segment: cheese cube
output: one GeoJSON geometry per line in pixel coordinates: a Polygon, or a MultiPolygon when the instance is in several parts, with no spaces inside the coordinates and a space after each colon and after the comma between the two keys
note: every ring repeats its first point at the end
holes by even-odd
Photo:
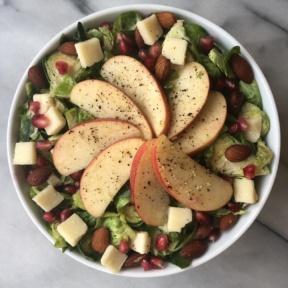
{"type": "Polygon", "coordinates": [[[103,266],[107,268],[110,272],[114,273],[114,274],[119,272],[124,263],[128,256],[122,253],[112,245],[109,245],[102,256],[100,261],[103,266]]]}
{"type": "Polygon", "coordinates": [[[133,250],[141,254],[145,254],[149,252],[151,243],[151,239],[147,231],[135,231],[135,235],[134,239],[131,239],[129,243],[129,247],[133,250]]]}
{"type": "Polygon", "coordinates": [[[87,231],[88,230],[88,226],[86,224],[78,215],[74,213],[67,219],[63,222],[57,226],[57,230],[59,233],[65,240],[68,243],[72,246],[76,246],[79,241],[87,231]]]}
{"type": "Polygon", "coordinates": [[[257,202],[258,200],[258,196],[255,189],[254,182],[252,179],[242,178],[235,178],[233,183],[234,191],[234,197],[236,202],[240,202],[248,204],[252,204],[257,202]]]}
{"type": "Polygon", "coordinates": [[[163,32],[163,30],[159,23],[159,22],[155,14],[150,15],[152,16],[146,18],[143,20],[137,22],[137,27],[139,32],[143,39],[144,43],[148,45],[152,45],[162,36],[163,32]]]}
{"type": "Polygon", "coordinates": [[[171,61],[172,64],[183,65],[184,65],[188,43],[186,40],[177,38],[166,38],[163,43],[162,51],[162,55],[164,56],[171,61]]]}
{"type": "Polygon", "coordinates": [[[100,40],[97,38],[91,38],[91,39],[81,42],[75,44],[75,47],[82,67],[84,68],[89,67],[98,62],[102,60],[104,57],[100,43],[100,40]]]}
{"type": "Polygon", "coordinates": [[[259,115],[258,115],[254,117],[249,119],[250,118],[245,118],[246,121],[248,125],[248,127],[244,132],[243,130],[243,135],[245,139],[253,143],[257,142],[260,137],[261,133],[262,125],[262,117],[259,115]]]}
{"type": "Polygon", "coordinates": [[[53,173],[51,173],[51,174],[47,180],[47,183],[53,186],[56,186],[61,184],[61,179],[53,173]]]}
{"type": "Polygon", "coordinates": [[[52,185],[49,185],[45,188],[35,196],[31,199],[36,202],[38,206],[40,206],[45,212],[49,212],[50,211],[58,205],[64,200],[64,198],[60,193],[56,191],[52,185]]]}
{"type": "Polygon", "coordinates": [[[35,144],[35,142],[20,142],[16,143],[14,152],[13,163],[15,165],[32,165],[36,164],[37,156],[35,144]]]}
{"type": "Polygon", "coordinates": [[[48,135],[51,135],[56,134],[65,126],[66,122],[65,118],[62,115],[59,110],[55,107],[50,107],[46,113],[44,115],[49,119],[49,123],[47,127],[45,127],[45,130],[48,135]]]}
{"type": "Polygon", "coordinates": [[[34,94],[33,97],[33,101],[36,101],[40,103],[40,107],[38,113],[41,114],[45,114],[50,107],[54,106],[54,98],[50,96],[49,92],[44,94],[34,94]]]}
{"type": "Polygon", "coordinates": [[[188,208],[174,207],[169,207],[168,210],[168,215],[167,228],[168,232],[181,232],[181,229],[187,224],[192,221],[192,210],[188,208]]]}

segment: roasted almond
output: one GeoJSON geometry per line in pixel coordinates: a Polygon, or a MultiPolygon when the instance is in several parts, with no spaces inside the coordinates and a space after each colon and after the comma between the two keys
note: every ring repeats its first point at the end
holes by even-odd
{"type": "Polygon", "coordinates": [[[160,81],[162,81],[166,79],[168,75],[171,70],[171,64],[170,60],[165,57],[166,56],[160,55],[157,60],[155,66],[155,74],[156,78],[160,81]]]}
{"type": "Polygon", "coordinates": [[[172,26],[177,22],[177,18],[176,17],[173,13],[167,11],[164,11],[156,13],[156,16],[158,20],[161,27],[165,29],[171,29],[172,26]]]}
{"type": "Polygon", "coordinates": [[[91,243],[92,248],[97,252],[103,254],[110,243],[110,234],[109,230],[105,227],[101,227],[94,231],[92,238],[91,243]]]}
{"type": "Polygon", "coordinates": [[[31,171],[30,172],[27,177],[27,181],[30,186],[37,186],[41,185],[46,182],[52,171],[52,167],[48,165],[44,166],[41,166],[36,168],[31,171]]]}
{"type": "Polygon", "coordinates": [[[240,162],[244,160],[249,157],[252,153],[252,148],[246,145],[240,144],[236,144],[229,146],[225,151],[225,157],[231,162],[240,162]]]}
{"type": "Polygon", "coordinates": [[[236,54],[231,57],[230,64],[232,68],[232,69],[238,78],[246,83],[250,84],[253,81],[254,77],[253,71],[252,68],[248,62],[241,56],[237,54],[236,54]]]}
{"type": "Polygon", "coordinates": [[[209,235],[213,228],[213,226],[211,223],[207,225],[199,225],[199,226],[196,231],[195,236],[196,239],[200,240],[205,238],[209,235]]]}
{"type": "Polygon", "coordinates": [[[180,251],[180,256],[184,258],[193,259],[201,257],[205,252],[207,248],[207,244],[203,241],[199,240],[191,240],[191,241],[184,245],[183,247],[180,251]]]}
{"type": "Polygon", "coordinates": [[[129,255],[123,265],[124,268],[128,268],[140,266],[143,260],[148,258],[148,255],[146,254],[141,254],[137,252],[133,252],[133,253],[129,255]]]}
{"type": "Polygon", "coordinates": [[[236,224],[236,223],[238,219],[238,215],[232,214],[234,213],[229,213],[229,214],[222,216],[220,220],[219,227],[220,231],[222,232],[227,230],[236,224]]]}
{"type": "Polygon", "coordinates": [[[77,52],[75,46],[75,42],[71,41],[67,41],[69,42],[65,42],[59,46],[59,50],[63,53],[70,56],[77,56],[77,52]]]}
{"type": "Polygon", "coordinates": [[[144,48],[145,44],[143,39],[137,27],[136,28],[134,34],[135,41],[139,49],[140,49],[144,48]]]}
{"type": "Polygon", "coordinates": [[[35,66],[30,67],[28,71],[28,79],[38,88],[43,89],[47,89],[49,88],[49,84],[43,70],[40,66],[35,65],[35,66]]]}

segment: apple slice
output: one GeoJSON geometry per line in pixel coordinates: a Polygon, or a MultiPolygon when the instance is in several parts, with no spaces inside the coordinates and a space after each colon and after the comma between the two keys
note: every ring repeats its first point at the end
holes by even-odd
{"type": "Polygon", "coordinates": [[[193,123],[189,126],[181,133],[178,136],[173,142],[177,146],[185,153],[192,156],[208,147],[217,137],[223,127],[226,118],[227,112],[227,107],[225,97],[220,92],[214,91],[210,91],[206,104],[193,123]]]}
{"type": "Polygon", "coordinates": [[[168,138],[173,139],[192,123],[204,106],[207,99],[210,85],[208,73],[202,65],[196,62],[191,62],[186,64],[182,70],[180,70],[179,75],[170,92],[167,94],[168,98],[169,108],[170,106],[171,119],[170,128],[168,132],[168,138]]]}
{"type": "Polygon", "coordinates": [[[161,87],[158,83],[156,79],[142,63],[131,57],[122,55],[112,57],[104,63],[101,69],[101,76],[106,80],[124,91],[129,97],[133,99],[146,116],[156,136],[166,133],[169,127],[170,121],[170,113],[166,97],[161,87]]]}
{"type": "Polygon", "coordinates": [[[87,111],[97,118],[112,118],[125,120],[130,122],[139,128],[142,132],[144,139],[148,140],[153,137],[153,132],[148,121],[142,112],[138,107],[136,103],[121,90],[109,83],[101,80],[90,79],[77,83],[72,89],[70,97],[70,101],[87,111]]]}
{"type": "Polygon", "coordinates": [[[80,184],[80,195],[84,206],[89,213],[96,218],[102,216],[109,204],[120,189],[129,179],[133,158],[139,148],[145,141],[141,138],[136,138],[134,137],[121,140],[109,146],[96,156],[94,160],[87,166],[82,176],[80,184]]]}
{"type": "Polygon", "coordinates": [[[154,226],[162,226],[166,224],[168,219],[168,210],[170,202],[170,197],[160,183],[154,172],[152,164],[151,153],[152,148],[157,139],[153,139],[146,142],[140,147],[135,156],[132,165],[130,177],[131,193],[131,197],[136,211],[140,217],[146,224],[154,226]]]}
{"type": "Polygon", "coordinates": [[[142,134],[139,128],[126,121],[114,119],[95,119],[78,124],[63,134],[58,140],[53,150],[53,160],[55,167],[61,175],[67,176],[75,172],[86,168],[93,158],[108,146],[122,139],[133,137],[142,137],[142,134]]]}
{"type": "Polygon", "coordinates": [[[200,211],[211,211],[223,207],[231,198],[233,191],[232,186],[229,182],[224,180],[213,173],[209,170],[199,164],[175,146],[165,135],[161,135],[152,149],[152,160],[155,173],[162,185],[169,194],[184,205],[192,209],[200,211]]]}

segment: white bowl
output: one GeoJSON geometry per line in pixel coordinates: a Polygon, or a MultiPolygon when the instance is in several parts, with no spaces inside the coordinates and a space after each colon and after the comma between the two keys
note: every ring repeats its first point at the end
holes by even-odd
{"type": "MultiPolygon", "coordinates": [[[[142,268],[128,269],[122,271],[118,275],[133,277],[156,277],[169,275],[181,272],[200,265],[210,260],[218,255],[230,246],[248,229],[260,212],[264,205],[268,197],[273,185],[277,171],[279,161],[280,149],[280,128],[278,116],[273,96],[265,77],[256,63],[242,45],[230,35],[221,28],[207,20],[190,12],[167,6],[147,4],[139,4],[117,7],[97,12],[79,20],[83,23],[85,27],[96,27],[102,23],[112,21],[121,13],[132,10],[141,12],[144,15],[154,12],[167,10],[172,12],[182,19],[199,24],[215,37],[217,42],[228,49],[237,45],[241,47],[241,52],[251,64],[262,95],[264,111],[270,116],[271,128],[265,140],[274,153],[274,157],[271,166],[271,174],[262,178],[258,177],[256,187],[259,194],[259,203],[249,206],[247,214],[241,216],[235,227],[221,235],[220,239],[210,245],[206,253],[200,258],[193,260],[191,266],[185,269],[181,269],[171,264],[164,269],[158,270],[151,270],[144,272],[142,268]]],[[[21,104],[25,102],[25,83],[27,80],[27,72],[29,67],[41,61],[42,56],[56,49],[62,34],[70,35],[76,30],[78,20],[56,35],[36,56],[25,72],[16,91],[11,108],[8,124],[7,140],[8,158],[11,174],[15,188],[22,204],[34,223],[45,236],[53,243],[53,240],[46,230],[40,214],[40,210],[30,198],[27,192],[28,188],[22,167],[18,166],[13,166],[12,162],[15,143],[17,139],[19,128],[19,120],[17,111],[21,104]]],[[[92,262],[84,258],[76,251],[74,252],[66,251],[65,253],[80,262],[95,269],[109,273],[110,272],[99,263],[92,262]]]]}

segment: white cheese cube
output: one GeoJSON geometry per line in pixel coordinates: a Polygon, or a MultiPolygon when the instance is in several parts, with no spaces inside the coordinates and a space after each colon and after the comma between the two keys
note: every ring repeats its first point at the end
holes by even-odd
{"type": "Polygon", "coordinates": [[[234,197],[236,202],[240,202],[250,204],[256,203],[258,200],[258,196],[255,189],[254,182],[252,179],[242,178],[235,178],[233,183],[234,191],[234,197]]]}
{"type": "Polygon", "coordinates": [[[49,123],[47,127],[45,127],[45,130],[48,135],[51,135],[56,134],[65,126],[66,122],[65,118],[62,115],[59,110],[55,107],[50,107],[46,113],[44,115],[49,119],[49,123]]]}
{"type": "Polygon", "coordinates": [[[151,16],[137,22],[137,27],[139,32],[143,39],[144,43],[148,45],[152,45],[162,36],[163,32],[163,30],[159,23],[159,22],[155,14],[152,14],[151,16]]]}
{"type": "Polygon", "coordinates": [[[84,68],[89,67],[96,63],[100,61],[104,58],[104,55],[101,47],[100,40],[97,38],[91,38],[91,39],[81,42],[75,44],[75,47],[82,67],[84,68]]]}
{"type": "Polygon", "coordinates": [[[61,184],[61,179],[53,173],[51,173],[51,174],[47,180],[47,183],[55,187],[56,186],[61,184]]]}
{"type": "Polygon", "coordinates": [[[86,224],[78,215],[74,213],[67,219],[63,222],[57,226],[57,230],[59,233],[65,240],[68,243],[72,246],[76,246],[79,241],[87,231],[88,230],[88,226],[86,224]]]}
{"type": "Polygon", "coordinates": [[[163,43],[162,50],[162,55],[164,56],[171,61],[172,64],[183,65],[184,65],[188,43],[186,40],[177,38],[166,38],[163,43]]]}
{"type": "Polygon", "coordinates": [[[243,135],[245,139],[253,143],[257,142],[260,137],[261,133],[262,125],[262,117],[259,115],[258,115],[254,117],[249,119],[249,118],[245,119],[248,125],[248,126],[247,130],[243,131],[243,135]]]}
{"type": "Polygon", "coordinates": [[[35,196],[32,199],[36,204],[42,208],[45,212],[49,212],[50,211],[58,205],[64,200],[64,197],[57,191],[56,191],[52,185],[49,185],[45,188],[35,196]]]}
{"type": "Polygon", "coordinates": [[[15,165],[32,165],[36,164],[37,159],[37,155],[36,151],[35,142],[19,142],[17,143],[16,143],[14,152],[13,163],[15,165]]]}
{"type": "Polygon", "coordinates": [[[147,231],[135,231],[135,235],[134,239],[131,239],[129,243],[129,247],[133,250],[141,254],[145,254],[149,252],[151,243],[151,239],[147,231]]]}
{"type": "Polygon", "coordinates": [[[187,38],[185,31],[185,29],[183,25],[184,24],[184,20],[177,20],[177,21],[172,27],[166,35],[166,38],[176,38],[183,39],[187,38]]]}
{"type": "Polygon", "coordinates": [[[192,210],[188,208],[174,207],[169,207],[168,211],[168,215],[167,228],[168,232],[181,232],[181,229],[187,224],[192,221],[192,210]]]}
{"type": "Polygon", "coordinates": [[[40,105],[38,113],[41,114],[45,114],[49,108],[55,106],[54,102],[54,98],[50,96],[49,92],[44,94],[34,94],[33,97],[33,101],[36,101],[40,103],[40,105]]]}
{"type": "Polygon", "coordinates": [[[109,245],[102,256],[100,261],[103,266],[107,268],[110,272],[114,273],[114,274],[119,272],[124,263],[128,256],[122,253],[112,245],[109,245]]]}

